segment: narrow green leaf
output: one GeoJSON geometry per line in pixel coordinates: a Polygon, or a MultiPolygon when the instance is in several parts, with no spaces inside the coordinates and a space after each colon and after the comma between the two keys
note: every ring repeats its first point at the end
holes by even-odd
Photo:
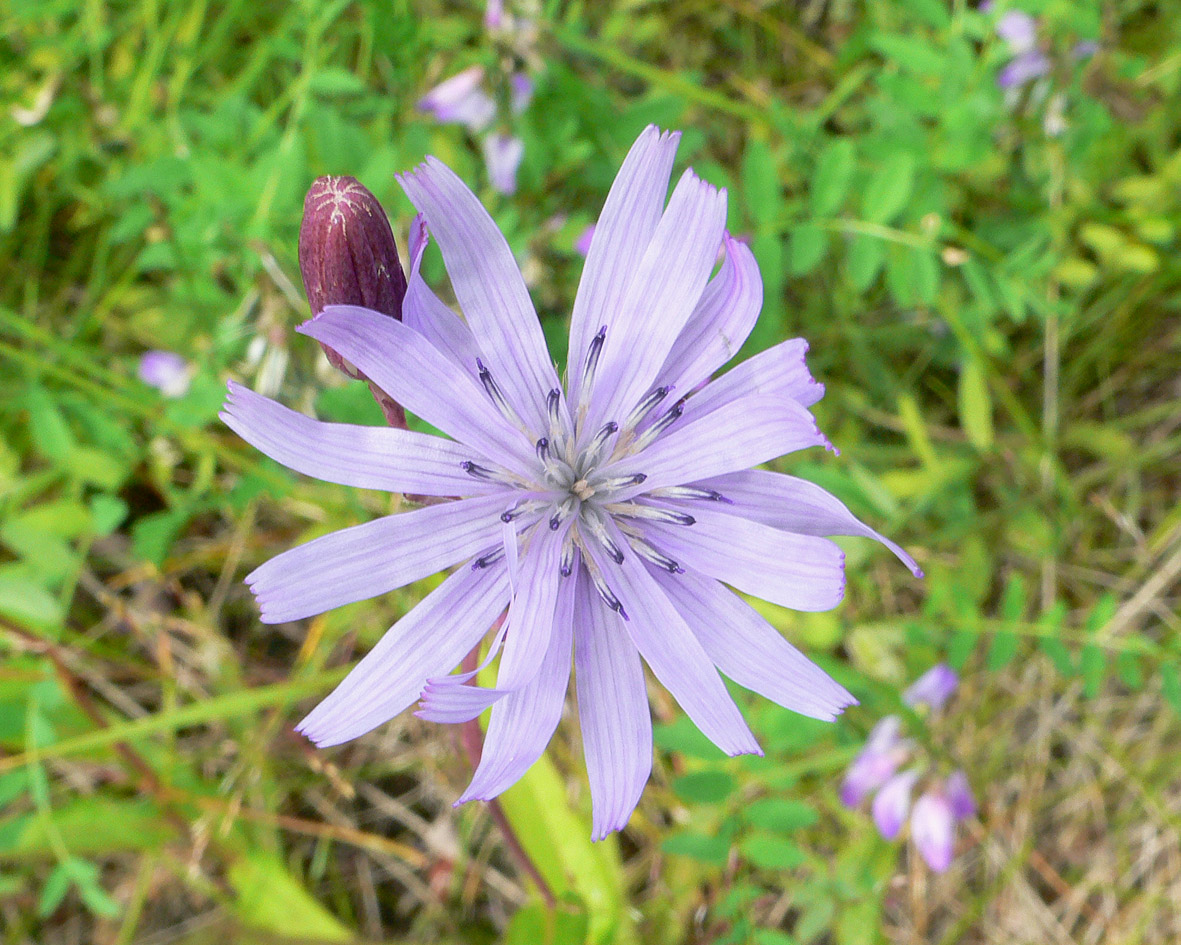
{"type": "Polygon", "coordinates": [[[854,144],[850,138],[839,138],[828,145],[818,158],[812,179],[810,192],[812,211],[818,217],[830,216],[838,210],[843,203],[851,185],[856,159],[854,144]]]}
{"type": "Polygon", "coordinates": [[[879,224],[889,224],[899,215],[912,196],[915,181],[916,159],[908,152],[894,152],[876,167],[872,169],[862,196],[862,214],[865,220],[879,224]]]}
{"type": "Polygon", "coordinates": [[[993,409],[991,396],[983,367],[977,358],[970,357],[961,369],[958,390],[958,406],[961,425],[969,441],[977,450],[985,451],[991,448],[994,442],[993,409]]]}
{"type": "Polygon", "coordinates": [[[793,228],[790,232],[789,248],[790,252],[790,268],[791,274],[798,277],[811,272],[824,258],[828,250],[829,235],[823,228],[811,223],[803,223],[793,228]]]}

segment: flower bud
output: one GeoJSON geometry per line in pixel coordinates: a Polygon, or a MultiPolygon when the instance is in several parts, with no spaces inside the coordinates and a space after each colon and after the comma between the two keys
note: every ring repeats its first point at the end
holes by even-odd
{"type": "MultiPolygon", "coordinates": [[[[306,195],[299,241],[299,262],[312,314],[317,316],[326,306],[341,304],[362,306],[400,320],[407,284],[389,221],[377,198],[354,178],[345,176],[325,176],[316,179],[306,195]]],[[[403,409],[370,382],[374,395],[391,425],[405,427],[403,409]]],[[[367,380],[361,372],[330,348],[323,346],[325,353],[332,364],[351,378],[367,380]]]]}

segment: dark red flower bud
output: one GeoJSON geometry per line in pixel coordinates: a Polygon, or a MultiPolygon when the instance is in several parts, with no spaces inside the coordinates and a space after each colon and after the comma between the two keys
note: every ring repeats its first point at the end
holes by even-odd
{"type": "MultiPolygon", "coordinates": [[[[399,320],[407,284],[388,217],[374,195],[354,178],[345,176],[326,176],[316,179],[306,195],[299,241],[299,263],[313,317],[329,305],[344,304],[363,306],[399,320]]],[[[374,395],[391,425],[405,427],[404,415],[399,405],[370,382],[374,395]]],[[[330,362],[351,378],[367,380],[361,372],[330,348],[322,346],[330,362]]]]}

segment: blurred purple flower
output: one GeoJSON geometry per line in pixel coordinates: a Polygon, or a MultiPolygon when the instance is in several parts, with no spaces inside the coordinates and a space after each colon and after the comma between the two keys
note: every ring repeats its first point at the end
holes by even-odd
{"type": "Polygon", "coordinates": [[[1035,19],[1028,14],[1018,10],[1010,10],[1000,17],[995,28],[997,35],[1006,42],[1014,55],[1018,55],[1032,51],[1036,47],[1037,35],[1037,24],[1035,19]]]}
{"type": "Polygon", "coordinates": [[[1018,87],[1048,73],[1050,66],[1048,58],[1038,50],[1034,50],[1015,57],[999,72],[997,80],[999,86],[1006,89],[1018,87]]]}
{"type": "Polygon", "coordinates": [[[857,808],[870,793],[878,789],[889,780],[906,756],[908,748],[901,736],[901,718],[891,715],[880,720],[871,732],[864,747],[848,769],[840,791],[841,802],[848,808],[857,808]]]}
{"type": "Polygon", "coordinates": [[[411,272],[401,321],[352,306],[330,306],[299,330],[335,349],[413,412],[454,440],[411,431],[320,423],[232,383],[222,419],[279,463],[331,482],[453,499],[325,535],[266,562],[247,577],[267,623],[294,621],[393,590],[447,568],[458,568],[398,622],[297,728],[320,746],[341,744],[382,724],[421,698],[420,717],[442,722],[466,722],[492,706],[481,762],[460,801],[493,798],[514,783],[542,754],[561,716],[573,658],[593,809],[593,837],[600,838],[626,824],[651,771],[652,739],[642,658],[704,733],[729,755],[761,751],[718,673],[801,714],[830,720],[855,700],[725,585],[799,610],[826,610],[844,596],[843,553],[825,535],[863,535],[881,540],[917,573],[910,556],[856,519],[839,500],[807,481],[751,468],[791,451],[827,443],[808,410],[824,393],[805,368],[803,340],[784,341],[704,385],[749,335],[761,304],[763,287],[752,252],[725,232],[726,196],[687,170],[665,203],[679,135],[649,127],[634,144],[611,188],[590,248],[571,319],[568,384],[563,391],[528,292],[507,243],[475,196],[447,167],[432,158],[399,181],[421,213],[410,239],[411,272]],[[426,224],[437,239],[466,321],[445,307],[420,277],[426,224]],[[488,649],[500,655],[495,689],[469,685],[475,674],[447,675],[507,609],[507,618],[488,649]],[[726,260],[711,279],[720,245],[726,260]]]}
{"type": "Polygon", "coordinates": [[[955,691],[958,685],[958,676],[952,668],[942,663],[934,666],[921,676],[904,691],[903,698],[904,703],[913,707],[925,704],[933,710],[939,710],[955,691]]]}
{"type": "Polygon", "coordinates": [[[595,224],[589,224],[584,228],[575,241],[573,248],[580,255],[586,257],[589,253],[591,244],[595,231],[595,224]]]}
{"type": "Polygon", "coordinates": [[[167,398],[179,398],[187,392],[191,383],[192,371],[187,361],[179,355],[170,351],[152,350],[141,356],[137,370],[138,377],[145,383],[155,388],[167,398]]]}
{"type": "Polygon", "coordinates": [[[532,80],[526,73],[516,72],[510,77],[511,97],[511,111],[515,114],[519,114],[525,111],[533,97],[534,91],[534,84],[532,80]]]}
{"type": "Polygon", "coordinates": [[[1082,60],[1088,58],[1098,53],[1100,45],[1096,40],[1079,41],[1072,49],[1072,55],[1075,60],[1082,60]]]}
{"type": "Polygon", "coordinates": [[[872,805],[872,815],[880,833],[886,840],[892,840],[898,835],[909,811],[911,793],[918,777],[918,771],[908,770],[890,778],[875,796],[872,805]]]}
{"type": "Polygon", "coordinates": [[[499,30],[504,27],[505,13],[503,0],[487,0],[484,17],[484,22],[485,28],[491,31],[499,30]]]}
{"type": "Polygon", "coordinates": [[[496,102],[483,90],[484,70],[479,66],[472,66],[449,78],[436,86],[420,99],[417,105],[418,109],[430,114],[441,123],[459,123],[476,133],[490,126],[496,114],[496,102]]]}
{"type": "Polygon", "coordinates": [[[505,195],[513,195],[517,187],[517,173],[524,155],[524,145],[521,139],[510,135],[495,133],[485,137],[482,144],[485,161],[490,181],[494,189],[505,195]]]}
{"type": "Polygon", "coordinates": [[[951,866],[954,850],[954,818],[948,799],[940,792],[936,790],[925,793],[916,801],[911,819],[911,836],[921,856],[931,869],[943,873],[951,866]]]}
{"type": "Polygon", "coordinates": [[[972,793],[965,773],[961,770],[957,770],[946,778],[944,790],[949,802],[955,820],[961,820],[973,817],[976,813],[976,803],[972,793]]]}

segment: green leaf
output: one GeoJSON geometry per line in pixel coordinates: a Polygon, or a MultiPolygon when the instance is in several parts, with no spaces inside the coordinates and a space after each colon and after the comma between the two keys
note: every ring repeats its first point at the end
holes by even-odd
{"type": "Polygon", "coordinates": [[[737,789],[737,784],[731,775],[724,771],[712,770],[704,770],[683,775],[674,779],[672,785],[674,792],[683,799],[692,803],[718,803],[727,799],[737,789]]]}
{"type": "Polygon", "coordinates": [[[856,234],[850,243],[846,258],[846,271],[851,285],[857,292],[865,292],[874,282],[885,261],[885,248],[882,239],[861,234],[856,234]]]}
{"type": "Polygon", "coordinates": [[[1181,674],[1176,665],[1167,662],[1162,664],[1160,668],[1163,693],[1166,699],[1173,707],[1176,712],[1181,716],[1181,674]]]}
{"type": "Polygon", "coordinates": [[[186,509],[169,509],[139,518],[132,526],[132,545],[135,556],[159,566],[163,565],[173,545],[190,517],[186,509]]]}
{"type": "Polygon", "coordinates": [[[803,223],[791,229],[789,238],[790,270],[793,276],[802,276],[812,271],[823,259],[827,253],[829,237],[824,229],[812,223],[803,223]]]}
{"type": "Polygon", "coordinates": [[[728,862],[730,847],[730,837],[726,835],[712,834],[708,835],[688,830],[684,830],[666,836],[661,842],[661,850],[668,854],[685,856],[708,865],[722,867],[728,862]]]}
{"type": "Polygon", "coordinates": [[[958,406],[961,425],[970,443],[979,451],[988,451],[994,443],[993,412],[991,395],[984,369],[978,359],[970,357],[961,368],[958,390],[958,406]]]}
{"type": "Polygon", "coordinates": [[[895,219],[907,204],[913,193],[916,168],[915,158],[908,152],[894,152],[879,166],[873,169],[868,179],[862,197],[862,216],[869,222],[880,224],[889,224],[895,219]]]}
{"type": "Polygon", "coordinates": [[[575,895],[584,903],[589,923],[589,941],[600,944],[612,941],[629,920],[625,914],[624,881],[617,843],[613,836],[592,844],[590,839],[591,825],[587,817],[570,809],[566,784],[548,756],[543,755],[518,782],[500,797],[501,804],[523,847],[557,896],[575,895]]]}
{"type": "Polygon", "coordinates": [[[587,912],[580,902],[561,900],[552,911],[542,903],[532,903],[521,908],[513,916],[501,941],[502,945],[581,945],[587,941],[589,928],[587,912]]]}
{"type": "Polygon", "coordinates": [[[1105,676],[1106,670],[1104,653],[1098,645],[1092,643],[1084,646],[1081,655],[1081,671],[1084,682],[1084,691],[1087,697],[1093,699],[1099,695],[1105,676]]]}
{"type": "Polygon", "coordinates": [[[237,895],[232,908],[243,924],[265,931],[294,938],[317,940],[325,942],[352,942],[355,936],[290,874],[282,861],[266,850],[253,850],[243,854],[229,869],[228,878],[237,895]]]}
{"type": "Polygon", "coordinates": [[[818,814],[814,808],[806,803],[798,800],[774,798],[764,798],[755,801],[743,808],[742,815],[745,821],[755,826],[777,833],[786,833],[811,826],[818,821],[818,814]]]}
{"type": "Polygon", "coordinates": [[[765,833],[755,833],[743,839],[739,845],[740,852],[747,861],[757,868],[772,871],[779,871],[793,868],[805,862],[805,856],[796,844],[781,837],[765,833]]]}
{"type": "Polygon", "coordinates": [[[741,181],[743,196],[749,218],[759,225],[773,225],[781,219],[783,202],[781,181],[774,155],[765,141],[753,139],[748,142],[743,159],[741,181]]]}
{"type": "Polygon", "coordinates": [[[30,386],[25,393],[25,405],[29,415],[29,430],[35,446],[41,455],[48,459],[63,463],[69,459],[75,447],[75,440],[55,402],[44,388],[39,386],[30,386]]]}
{"type": "Polygon", "coordinates": [[[20,821],[21,827],[13,833],[8,848],[0,852],[0,859],[29,859],[53,856],[52,839],[55,833],[65,837],[70,850],[76,854],[104,855],[108,853],[157,849],[176,837],[175,831],[165,821],[157,805],[145,800],[121,800],[95,796],[76,799],[53,809],[50,824],[40,815],[32,815],[20,821]]]}
{"type": "Polygon", "coordinates": [[[45,632],[60,629],[64,619],[64,611],[57,598],[39,584],[19,575],[14,569],[0,573],[0,613],[24,627],[45,632]]]}
{"type": "Polygon", "coordinates": [[[838,210],[845,200],[851,184],[856,162],[856,156],[853,141],[848,138],[839,138],[831,143],[819,156],[811,182],[811,205],[813,214],[818,217],[830,216],[838,210]]]}
{"type": "Polygon", "coordinates": [[[1117,672],[1123,684],[1133,691],[1139,691],[1143,686],[1144,680],[1139,657],[1134,653],[1126,651],[1119,654],[1116,661],[1117,672]]]}

